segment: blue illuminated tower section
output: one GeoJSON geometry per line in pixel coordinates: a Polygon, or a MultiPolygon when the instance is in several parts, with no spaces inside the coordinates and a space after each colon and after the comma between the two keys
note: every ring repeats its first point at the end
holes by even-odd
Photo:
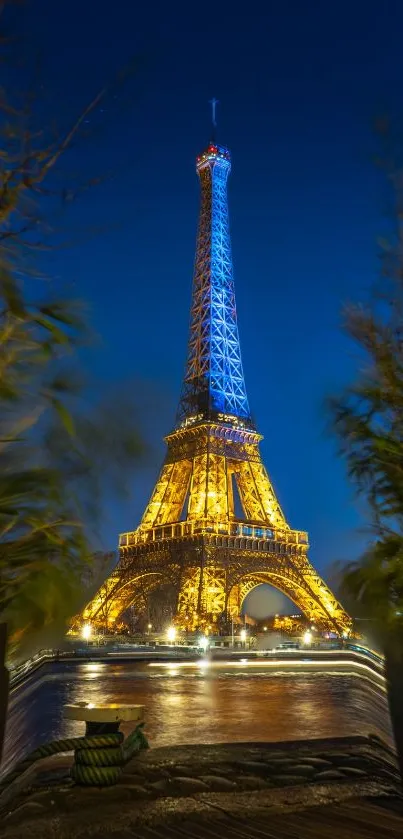
{"type": "Polygon", "coordinates": [[[212,421],[231,422],[235,419],[245,426],[252,427],[251,419],[242,366],[237,320],[232,261],[227,192],[227,181],[231,167],[230,152],[224,147],[212,143],[197,159],[197,170],[201,187],[201,205],[197,241],[187,362],[177,420],[177,426],[182,426],[190,421],[212,421]]]}

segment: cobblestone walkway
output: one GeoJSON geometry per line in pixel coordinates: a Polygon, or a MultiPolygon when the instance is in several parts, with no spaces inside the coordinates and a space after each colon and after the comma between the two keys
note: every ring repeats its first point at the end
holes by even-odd
{"type": "MultiPolygon", "coordinates": [[[[336,839],[376,839],[401,839],[403,832],[403,804],[400,813],[393,811],[393,807],[389,810],[368,801],[354,800],[343,805],[309,808],[302,812],[298,811],[291,814],[284,813],[273,816],[269,819],[258,819],[252,818],[247,821],[219,821],[218,823],[200,824],[191,821],[170,827],[150,828],[132,834],[133,839],[231,839],[287,839],[336,839]]],[[[129,839],[129,834],[124,833],[121,839],[129,839]]],[[[119,839],[117,834],[114,839],[119,839]]]]}
{"type": "Polygon", "coordinates": [[[118,785],[107,788],[83,788],[74,785],[69,778],[70,755],[36,769],[36,773],[0,801],[0,821],[5,839],[20,836],[36,838],[81,839],[108,836],[118,839],[169,839],[174,836],[178,839],[253,838],[331,839],[366,839],[403,837],[403,819],[400,797],[400,781],[393,753],[375,738],[356,737],[329,741],[300,741],[278,744],[232,744],[217,746],[189,746],[156,749],[143,752],[128,764],[118,785]]]}

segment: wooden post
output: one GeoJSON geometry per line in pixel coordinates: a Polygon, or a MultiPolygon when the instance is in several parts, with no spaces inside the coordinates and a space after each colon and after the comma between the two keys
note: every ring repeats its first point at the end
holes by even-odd
{"type": "Polygon", "coordinates": [[[4,743],[9,691],[9,672],[5,665],[6,657],[7,627],[6,623],[0,623],[0,762],[1,762],[4,743]]]}

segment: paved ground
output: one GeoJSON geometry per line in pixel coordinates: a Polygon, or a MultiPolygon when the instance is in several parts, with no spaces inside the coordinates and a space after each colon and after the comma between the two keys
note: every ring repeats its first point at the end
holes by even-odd
{"type": "Polygon", "coordinates": [[[71,757],[54,758],[8,791],[0,800],[0,822],[4,839],[57,839],[87,839],[108,836],[118,839],[185,839],[212,839],[230,837],[237,839],[284,839],[335,839],[384,839],[403,836],[403,800],[394,756],[377,738],[356,738],[334,740],[269,744],[247,744],[151,749],[132,760],[127,766],[121,780],[116,786],[104,789],[77,787],[67,778],[71,757]]]}
{"type": "MultiPolygon", "coordinates": [[[[192,821],[182,822],[171,827],[147,828],[131,833],[132,839],[186,839],[243,839],[336,839],[401,839],[403,827],[403,807],[400,813],[394,812],[392,808],[388,811],[382,806],[370,801],[357,799],[338,805],[310,808],[290,814],[282,813],[273,816],[269,819],[252,817],[245,821],[223,820],[202,824],[192,821]]],[[[122,839],[129,839],[130,833],[121,834],[122,839]]]]}

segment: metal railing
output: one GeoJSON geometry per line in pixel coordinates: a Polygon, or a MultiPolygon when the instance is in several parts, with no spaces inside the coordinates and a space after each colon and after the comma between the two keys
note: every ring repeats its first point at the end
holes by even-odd
{"type": "Polygon", "coordinates": [[[308,545],[308,535],[305,531],[287,530],[278,530],[262,526],[236,522],[216,522],[209,520],[199,520],[197,521],[185,521],[161,525],[143,531],[139,529],[135,531],[126,533],[120,535],[119,543],[120,547],[128,547],[134,545],[139,545],[161,540],[172,539],[208,534],[246,538],[252,540],[272,540],[290,544],[308,545]]]}

